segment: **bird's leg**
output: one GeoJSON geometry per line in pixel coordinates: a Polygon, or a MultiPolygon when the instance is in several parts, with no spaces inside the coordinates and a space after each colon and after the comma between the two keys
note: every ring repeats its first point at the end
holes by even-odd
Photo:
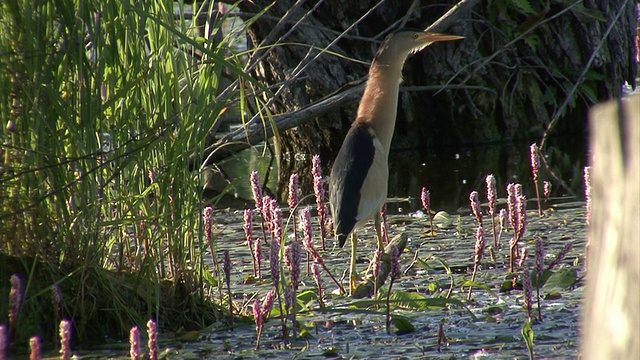
{"type": "Polygon", "coordinates": [[[381,217],[380,212],[377,212],[374,218],[374,223],[377,234],[378,244],[378,251],[379,249],[383,255],[385,253],[384,244],[382,236],[382,221],[381,217]]]}
{"type": "Polygon", "coordinates": [[[350,272],[350,294],[354,293],[358,283],[359,279],[356,268],[356,260],[357,238],[356,231],[353,231],[351,235],[351,245],[352,249],[351,249],[350,272]]]}

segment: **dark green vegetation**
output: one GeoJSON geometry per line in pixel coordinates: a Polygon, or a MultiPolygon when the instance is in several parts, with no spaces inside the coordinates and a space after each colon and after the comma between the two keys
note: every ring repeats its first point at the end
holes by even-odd
{"type": "MultiPolygon", "coordinates": [[[[6,323],[10,276],[18,272],[24,280],[23,309],[16,323],[13,349],[25,349],[31,335],[41,335],[49,345],[57,335],[51,292],[57,284],[63,295],[59,316],[74,319],[74,340],[81,345],[107,337],[126,338],[130,326],[157,317],[167,328],[201,328],[220,318],[215,304],[208,301],[208,285],[202,276],[207,270],[203,260],[202,207],[197,175],[188,171],[187,155],[199,152],[210,129],[220,125],[224,111],[229,111],[246,87],[225,87],[232,80],[244,77],[245,85],[252,82],[242,71],[232,45],[236,39],[231,35],[214,42],[196,35],[190,21],[174,16],[173,1],[134,2],[105,1],[2,1],[0,16],[0,105],[2,128],[0,135],[0,251],[2,258],[0,277],[0,322],[6,323]]],[[[225,16],[219,13],[210,30],[217,35],[225,16]]]]}

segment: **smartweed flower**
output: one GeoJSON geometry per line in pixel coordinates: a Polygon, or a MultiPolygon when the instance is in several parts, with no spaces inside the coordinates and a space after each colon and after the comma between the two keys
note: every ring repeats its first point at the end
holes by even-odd
{"type": "Polygon", "coordinates": [[[30,360],[38,360],[42,359],[41,342],[39,337],[38,336],[34,336],[30,338],[30,360]]]}
{"type": "Polygon", "coordinates": [[[10,341],[9,338],[9,333],[6,325],[2,324],[0,324],[0,359],[8,359],[8,353],[10,341]]]}
{"type": "Polygon", "coordinates": [[[422,187],[421,194],[421,202],[429,219],[430,223],[430,234],[433,235],[434,233],[433,223],[433,219],[431,215],[430,196],[430,192],[424,187],[422,187]]]}
{"type": "Polygon", "coordinates": [[[523,267],[528,256],[528,247],[523,247],[520,252],[519,262],[518,263],[518,267],[522,268],[523,267]]]}
{"type": "Polygon", "coordinates": [[[257,276],[260,280],[262,278],[261,275],[261,261],[262,257],[261,250],[261,242],[259,238],[254,242],[254,257],[255,263],[257,270],[257,276]]]}
{"type": "Polygon", "coordinates": [[[592,204],[591,200],[592,200],[591,177],[591,168],[591,166],[584,167],[584,186],[586,205],[586,222],[588,226],[590,223],[590,217],[592,208],[592,204]]]}
{"type": "Polygon", "coordinates": [[[473,214],[476,219],[478,226],[482,226],[482,213],[480,204],[479,200],[479,196],[477,191],[472,191],[469,198],[470,202],[470,206],[473,214]]]}
{"type": "Polygon", "coordinates": [[[22,279],[20,275],[16,273],[11,276],[10,280],[11,288],[9,298],[9,332],[12,337],[15,333],[17,324],[17,320],[22,306],[23,294],[23,284],[22,279]]]}
{"type": "Polygon", "coordinates": [[[147,323],[148,340],[149,358],[151,360],[157,360],[158,356],[157,331],[157,326],[156,322],[151,318],[147,323]]]}
{"type": "Polygon", "coordinates": [[[60,327],[59,331],[60,335],[61,342],[60,340],[61,347],[60,352],[62,360],[69,360],[71,357],[71,340],[72,324],[70,320],[61,320],[60,327]]]}
{"type": "Polygon", "coordinates": [[[564,258],[572,249],[572,243],[568,242],[567,242],[556,256],[554,260],[548,265],[548,269],[551,270],[556,266],[559,265],[564,258]]]}
{"type": "Polygon", "coordinates": [[[141,353],[140,352],[140,331],[138,327],[139,326],[133,326],[130,331],[130,356],[132,360],[136,360],[140,358],[141,353]]]}
{"type": "Polygon", "coordinates": [[[530,319],[532,317],[533,301],[533,294],[529,269],[525,268],[522,274],[522,283],[524,296],[523,299],[523,306],[527,311],[530,319]]]}
{"type": "MultiPolygon", "coordinates": [[[[482,226],[477,226],[475,234],[474,259],[474,265],[472,274],[471,283],[475,281],[476,274],[482,259],[484,251],[485,246],[485,242],[484,231],[482,226]]],[[[473,286],[469,286],[467,300],[471,300],[471,294],[473,286]]]]}
{"type": "Polygon", "coordinates": [[[494,246],[497,251],[499,244],[499,237],[497,236],[495,222],[496,208],[497,202],[496,181],[494,175],[490,174],[486,176],[487,197],[488,205],[488,209],[491,219],[492,233],[494,246]]]}
{"type": "Polygon", "coordinates": [[[552,183],[548,181],[544,181],[543,184],[543,194],[544,198],[548,200],[551,194],[552,184],[552,183]]]}
{"type": "Polygon", "coordinates": [[[272,280],[277,289],[279,285],[280,275],[279,252],[280,249],[277,241],[273,240],[272,239],[270,249],[270,268],[272,280]]]}
{"type": "Polygon", "coordinates": [[[537,199],[539,216],[542,216],[542,214],[540,202],[540,198],[538,182],[539,178],[540,160],[539,150],[535,142],[530,146],[531,166],[532,172],[532,176],[536,193],[536,197],[537,199]]]}
{"type": "Polygon", "coordinates": [[[326,228],[327,208],[324,202],[324,196],[325,196],[322,172],[320,159],[319,155],[314,155],[312,159],[312,166],[313,184],[314,192],[316,199],[317,210],[320,217],[320,225],[322,245],[322,249],[326,251],[325,237],[326,239],[326,228]]]}
{"type": "Polygon", "coordinates": [[[250,176],[251,190],[254,198],[255,206],[256,210],[260,213],[262,213],[263,205],[262,201],[263,199],[262,188],[260,184],[259,176],[257,171],[253,171],[250,176]]]}

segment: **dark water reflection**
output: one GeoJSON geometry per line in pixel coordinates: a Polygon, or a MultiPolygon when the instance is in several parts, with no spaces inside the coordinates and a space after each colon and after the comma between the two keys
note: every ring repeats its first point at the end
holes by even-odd
{"type": "MultiPolygon", "coordinates": [[[[531,177],[529,146],[535,141],[527,142],[483,145],[468,147],[441,147],[436,149],[404,150],[391,152],[389,160],[390,172],[388,214],[405,213],[422,208],[419,200],[421,188],[426,187],[431,192],[431,203],[434,210],[456,211],[460,208],[468,208],[470,191],[479,190],[481,201],[486,201],[485,178],[487,174],[494,174],[498,189],[498,196],[504,198],[506,185],[511,182],[522,183],[524,195],[531,199],[535,199],[535,191],[531,177]]],[[[585,165],[586,153],[586,146],[584,133],[577,136],[564,137],[552,139],[544,152],[547,162],[552,170],[562,181],[560,182],[553,178],[545,168],[541,169],[540,181],[549,180],[553,183],[551,196],[556,198],[571,195],[582,197],[582,169],[585,165]]],[[[276,182],[277,172],[275,162],[261,155],[260,149],[253,149],[233,159],[223,166],[228,178],[233,180],[230,185],[220,181],[216,191],[221,191],[225,188],[234,197],[225,197],[218,205],[222,207],[241,208],[250,204],[252,197],[249,185],[249,175],[251,171],[258,170],[262,179],[268,174],[267,185],[273,195],[277,192],[276,188],[285,189],[290,174],[281,174],[283,183],[278,186],[276,182]]],[[[309,174],[299,174],[303,194],[312,194],[310,169],[311,156],[301,156],[297,154],[298,161],[308,163],[309,174]]],[[[323,171],[327,177],[330,170],[327,166],[323,171]]],[[[307,202],[312,205],[313,199],[309,198],[307,202]]]]}
{"type": "MultiPolygon", "coordinates": [[[[471,147],[446,148],[405,151],[396,151],[389,156],[390,175],[389,198],[410,198],[409,201],[391,202],[388,206],[390,213],[414,211],[420,208],[419,198],[422,186],[430,190],[432,209],[438,210],[454,211],[461,207],[468,207],[470,191],[478,190],[482,201],[486,200],[486,188],[485,179],[487,174],[495,174],[499,197],[505,197],[506,184],[513,182],[522,184],[524,194],[531,199],[535,198],[535,190],[531,174],[529,145],[534,142],[522,142],[520,143],[483,145],[471,147]]],[[[552,182],[552,197],[558,197],[582,194],[582,170],[586,160],[586,146],[582,137],[566,137],[554,139],[545,153],[550,168],[562,179],[566,187],[554,179],[546,169],[541,169],[540,181],[547,180],[552,182]]]]}

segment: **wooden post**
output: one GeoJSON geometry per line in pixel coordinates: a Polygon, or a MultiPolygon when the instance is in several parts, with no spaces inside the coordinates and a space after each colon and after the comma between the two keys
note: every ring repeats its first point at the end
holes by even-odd
{"type": "Polygon", "coordinates": [[[587,253],[587,285],[583,313],[583,325],[581,351],[583,359],[640,359],[640,147],[640,93],[621,102],[613,101],[595,106],[590,112],[591,147],[592,151],[591,188],[591,209],[589,233],[590,244],[587,253]]]}

